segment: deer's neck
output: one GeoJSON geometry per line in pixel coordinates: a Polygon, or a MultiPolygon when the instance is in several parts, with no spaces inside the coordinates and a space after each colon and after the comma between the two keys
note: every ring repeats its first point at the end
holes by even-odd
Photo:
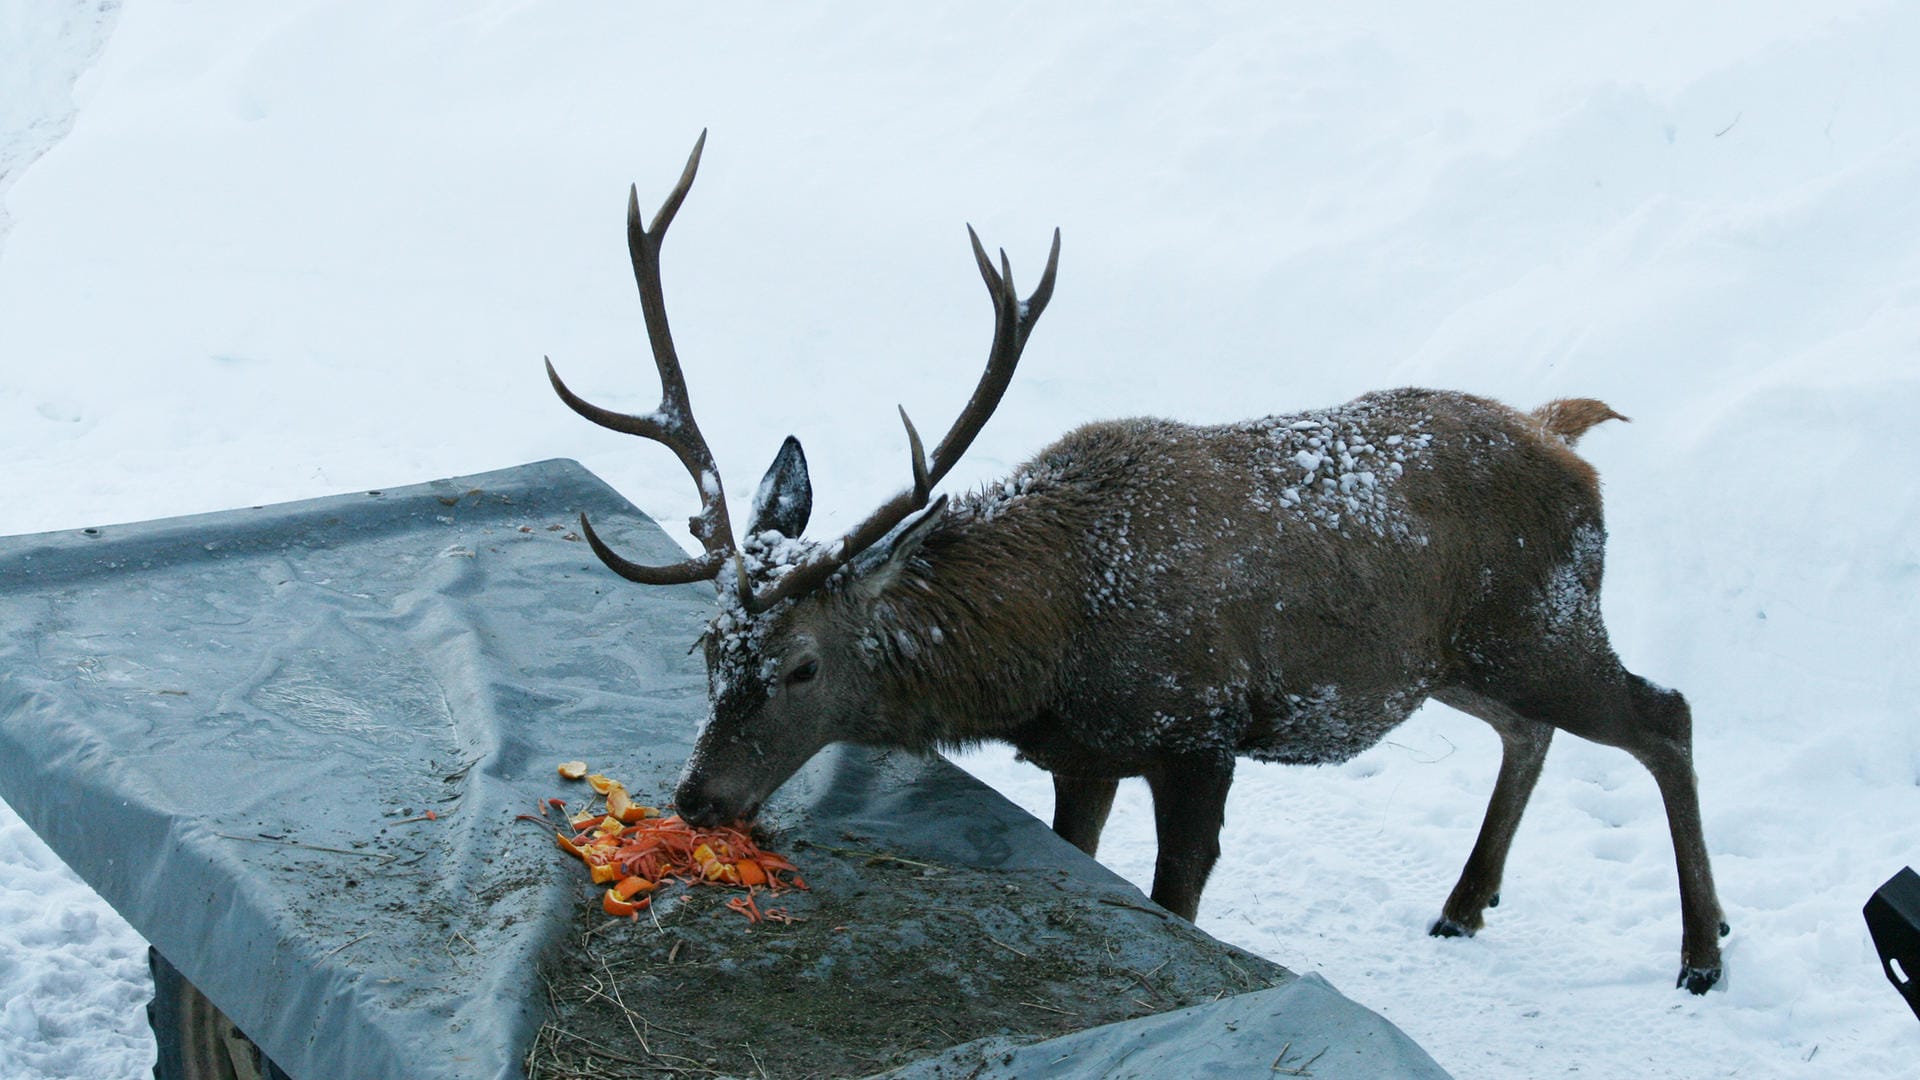
{"type": "Polygon", "coordinates": [[[976,503],[961,504],[873,603],[867,647],[875,652],[886,687],[890,719],[921,737],[910,740],[923,746],[964,744],[1000,737],[1054,705],[1081,607],[1066,564],[1071,553],[1030,514],[983,513],[976,503]]]}

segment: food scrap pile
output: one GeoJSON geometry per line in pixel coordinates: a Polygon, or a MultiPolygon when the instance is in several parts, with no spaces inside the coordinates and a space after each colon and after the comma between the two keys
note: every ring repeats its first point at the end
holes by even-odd
{"type": "MultiPolygon", "coordinates": [[[[785,908],[760,908],[757,895],[777,896],[791,889],[807,889],[793,864],[777,854],[760,849],[746,830],[734,827],[695,828],[677,816],[662,816],[659,810],[633,802],[624,785],[605,776],[588,773],[584,762],[572,761],[559,765],[559,776],[569,780],[585,780],[605,802],[600,812],[583,812],[569,818],[571,833],[556,833],[557,846],[583,860],[596,884],[609,884],[601,905],[608,915],[634,917],[651,905],[653,892],[666,881],[744,889],[746,894],[729,900],[726,907],[744,915],[750,923],[795,921],[785,908]]],[[[555,809],[565,809],[564,800],[548,800],[555,809]]]]}

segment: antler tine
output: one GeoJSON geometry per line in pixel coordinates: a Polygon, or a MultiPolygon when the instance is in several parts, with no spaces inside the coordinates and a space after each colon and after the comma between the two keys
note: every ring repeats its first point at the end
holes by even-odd
{"type": "Polygon", "coordinates": [[[612,430],[647,438],[667,446],[679,458],[701,493],[702,507],[688,525],[705,549],[705,554],[676,565],[657,567],[629,562],[601,542],[583,515],[581,525],[591,547],[607,566],[625,578],[648,584],[676,584],[715,578],[736,550],[718,468],[695,420],[667,319],[659,265],[660,242],[692,185],[707,138],[703,129],[677,183],[654,216],[651,227],[642,224],[636,186],[630,186],[627,219],[629,251],[649,339],[662,387],[662,400],[654,412],[643,416],[619,413],[589,403],[568,389],[548,360],[546,369],[555,391],[568,406],[589,421],[612,430]]]}
{"type": "Polygon", "coordinates": [[[681,423],[691,430],[694,440],[700,439],[688,402],[687,391],[668,324],[660,278],[659,257],[663,237],[695,179],[707,132],[703,129],[679,180],[655,215],[651,227],[643,225],[637,200],[637,186],[630,186],[627,227],[630,256],[642,304],[649,339],[662,382],[663,395],[662,410],[670,421],[681,423]]]}
{"type": "Polygon", "coordinates": [[[915,492],[923,497],[931,491],[933,480],[929,472],[922,441],[917,431],[902,406],[898,406],[901,419],[908,435],[915,492]]]}
{"type": "Polygon", "coordinates": [[[1002,250],[1000,271],[996,272],[971,225],[967,226],[973,252],[995,308],[994,337],[986,368],[967,404],[928,461],[919,436],[902,407],[901,416],[909,437],[914,485],[891,498],[851,532],[743,602],[749,611],[757,612],[815,588],[862,551],[876,543],[911,514],[927,506],[933,485],[946,475],[975,438],[1004,395],[1030,331],[1052,296],[1060,248],[1060,232],[1056,227],[1046,268],[1035,291],[1022,303],[1013,287],[1010,264],[1002,250]]]}
{"type": "Polygon", "coordinates": [[[1031,329],[1052,296],[1060,248],[1060,231],[1055,229],[1048,260],[1039,285],[1023,304],[1012,286],[1010,265],[1001,251],[1002,271],[997,273],[970,224],[967,231],[977,263],[995,308],[994,340],[985,371],[968,403],[931,456],[931,478],[934,483],[946,475],[975,438],[1007,389],[1031,329]]]}
{"type": "Polygon", "coordinates": [[[635,563],[619,555],[601,540],[583,512],[580,516],[581,530],[590,547],[606,566],[622,577],[642,584],[657,585],[685,584],[715,578],[725,561],[725,555],[713,553],[670,566],[657,566],[635,563]]]}
{"type": "Polygon", "coordinates": [[[647,231],[655,238],[656,244],[674,217],[689,191],[697,171],[708,130],[703,129],[676,185],[661,205],[647,231]]]}

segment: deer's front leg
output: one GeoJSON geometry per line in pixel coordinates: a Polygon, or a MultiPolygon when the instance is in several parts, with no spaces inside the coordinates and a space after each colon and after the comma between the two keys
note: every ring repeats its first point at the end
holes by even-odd
{"type": "Polygon", "coordinates": [[[1219,834],[1223,824],[1225,804],[1235,765],[1233,757],[1205,756],[1165,758],[1145,775],[1152,793],[1157,830],[1158,850],[1152,900],[1188,921],[1194,919],[1202,890],[1220,851],[1219,834]]]}
{"type": "Polygon", "coordinates": [[[1052,776],[1056,795],[1053,831],[1090,856],[1096,855],[1100,837],[1110,812],[1118,786],[1118,780],[1062,776],[1056,773],[1052,776]]]}

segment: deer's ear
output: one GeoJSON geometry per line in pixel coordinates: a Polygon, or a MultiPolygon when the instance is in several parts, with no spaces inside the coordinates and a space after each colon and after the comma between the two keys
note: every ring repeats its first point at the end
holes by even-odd
{"type": "Polygon", "coordinates": [[[871,569],[858,573],[859,586],[870,597],[876,597],[897,579],[901,571],[944,518],[949,498],[943,494],[918,518],[905,525],[887,542],[883,552],[875,553],[871,569]]]}
{"type": "Polygon", "coordinates": [[[948,503],[948,497],[942,494],[918,519],[906,526],[890,545],[886,554],[888,564],[898,566],[910,559],[944,517],[948,503]]]}
{"type": "Polygon", "coordinates": [[[798,439],[789,435],[759,485],[752,503],[749,532],[754,534],[772,529],[789,538],[800,537],[810,517],[812,492],[805,456],[798,439]]]}

